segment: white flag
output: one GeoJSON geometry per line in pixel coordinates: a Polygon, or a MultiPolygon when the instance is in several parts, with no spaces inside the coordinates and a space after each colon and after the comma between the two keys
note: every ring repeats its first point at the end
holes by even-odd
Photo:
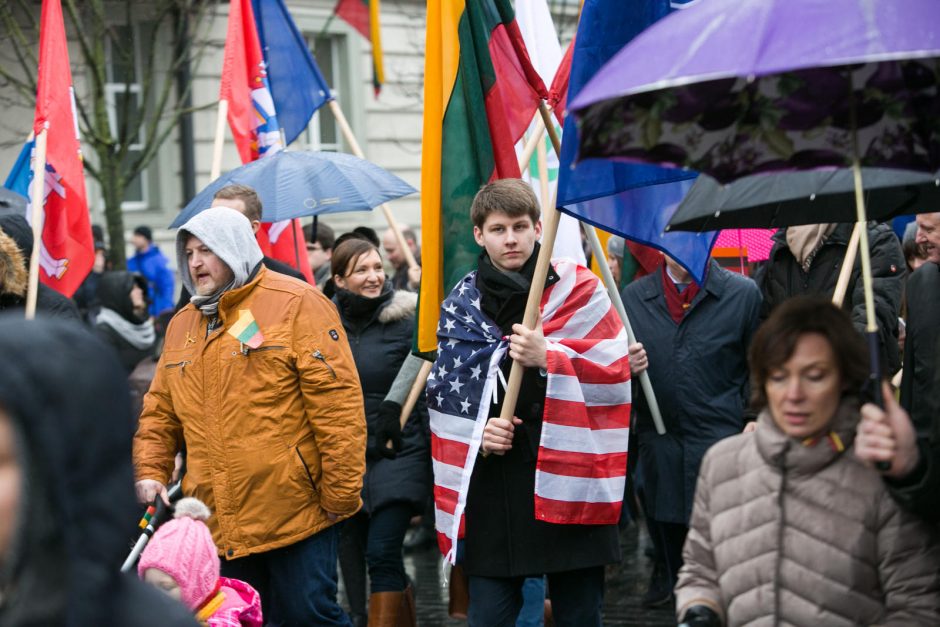
{"type": "MultiPolygon", "coordinates": [[[[516,22],[517,22],[533,65],[546,85],[551,84],[563,57],[562,51],[546,0],[516,0],[516,22]]],[[[582,246],[580,223],[574,218],[566,214],[562,214],[552,256],[555,258],[566,257],[584,265],[586,261],[582,246]]],[[[543,139],[547,148],[548,188],[550,198],[554,198],[558,175],[559,160],[552,147],[548,134],[544,132],[543,139]]],[[[522,177],[531,184],[541,204],[541,184],[538,173],[537,153],[533,153],[528,167],[523,170],[522,177]]],[[[524,139],[516,145],[517,155],[521,156],[525,143],[524,139]]],[[[552,122],[555,126],[559,137],[563,134],[553,118],[552,122]]],[[[527,135],[531,134],[536,125],[532,124],[527,135]]]]}

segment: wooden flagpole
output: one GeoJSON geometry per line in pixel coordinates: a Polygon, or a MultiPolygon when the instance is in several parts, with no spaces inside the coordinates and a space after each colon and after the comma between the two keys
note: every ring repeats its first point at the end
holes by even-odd
{"type": "Polygon", "coordinates": [[[221,175],[221,169],[223,152],[225,129],[227,122],[228,101],[222,98],[219,102],[217,122],[216,130],[213,147],[213,158],[210,173],[210,182],[215,180],[221,175]]]}
{"type": "Polygon", "coordinates": [[[541,141],[545,133],[545,127],[543,122],[541,116],[536,116],[534,120],[535,127],[524,145],[522,153],[519,159],[519,166],[520,172],[524,173],[528,169],[531,158],[535,151],[537,146],[541,141]]]}
{"type": "MultiPolygon", "coordinates": [[[[330,100],[328,104],[339,126],[344,137],[352,150],[353,154],[361,159],[365,159],[364,154],[341,108],[335,100],[330,100]]],[[[411,268],[418,266],[417,262],[411,250],[406,241],[400,228],[387,204],[383,203],[380,207],[405,257],[408,267],[411,268]]]]}
{"type": "Polygon", "coordinates": [[[848,244],[843,262],[832,299],[832,303],[841,308],[845,298],[849,282],[857,254],[863,225],[862,223],[856,222],[850,239],[848,244]]]}
{"type": "Polygon", "coordinates": [[[46,162],[48,129],[42,129],[36,139],[33,166],[33,176],[31,194],[31,226],[33,234],[33,245],[30,258],[25,316],[27,320],[35,319],[38,293],[42,228],[43,205],[46,162]]]}
{"type": "Polygon", "coordinates": [[[421,393],[426,385],[428,377],[433,366],[433,362],[425,360],[422,364],[410,391],[402,407],[400,422],[401,427],[403,429],[414,408],[421,393]]]}
{"type": "MultiPolygon", "coordinates": [[[[597,262],[601,272],[601,276],[613,304],[627,332],[629,344],[633,344],[637,341],[628,317],[617,285],[614,280],[603,248],[594,226],[586,223],[582,223],[592,249],[593,255],[597,262]]],[[[666,431],[648,372],[644,371],[639,376],[642,391],[646,397],[655,428],[659,435],[664,435],[666,431]]],[[[561,144],[551,119],[551,113],[548,107],[542,103],[539,108],[549,133],[556,155],[561,159],[561,144]]]]}

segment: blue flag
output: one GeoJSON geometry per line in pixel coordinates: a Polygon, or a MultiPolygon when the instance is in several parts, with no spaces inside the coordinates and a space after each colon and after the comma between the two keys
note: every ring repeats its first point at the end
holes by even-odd
{"type": "Polygon", "coordinates": [[[295,24],[282,0],[251,0],[263,54],[267,67],[268,79],[277,117],[286,139],[286,145],[292,143],[306,128],[313,114],[321,107],[332,99],[331,91],[308,47],[305,39],[295,24]]]}
{"type": "Polygon", "coordinates": [[[25,143],[4,184],[5,188],[18,193],[28,198],[29,196],[29,186],[32,176],[32,172],[30,164],[31,155],[35,144],[34,140],[30,140],[25,143]]]}
{"type": "MultiPolygon", "coordinates": [[[[665,232],[665,227],[676,207],[692,186],[697,173],[682,170],[596,159],[575,163],[578,150],[578,132],[573,115],[565,120],[560,163],[557,205],[564,211],[582,220],[667,253],[687,269],[699,284],[703,282],[715,233],[665,232]]],[[[585,0],[575,43],[567,102],[572,102],[580,90],[605,63],[645,28],[684,4],[668,0],[585,0]]]]}

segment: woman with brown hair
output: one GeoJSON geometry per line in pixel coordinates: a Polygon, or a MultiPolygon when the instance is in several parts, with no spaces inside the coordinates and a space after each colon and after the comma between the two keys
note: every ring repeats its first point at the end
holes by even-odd
{"type": "Polygon", "coordinates": [[[375,245],[364,239],[353,238],[342,242],[334,249],[331,263],[335,290],[333,298],[347,334],[362,386],[368,430],[367,461],[362,493],[363,510],[344,524],[340,544],[340,562],[350,601],[354,623],[364,624],[364,592],[363,561],[367,562],[371,591],[368,618],[369,626],[393,626],[414,624],[414,601],[403,566],[402,544],[412,516],[421,514],[431,489],[430,430],[427,410],[422,397],[402,429],[399,422],[403,397],[392,392],[392,388],[409,390],[417,372],[411,352],[417,294],[405,291],[395,291],[386,279],[380,254],[375,245]]]}
{"type": "Polygon", "coordinates": [[[900,509],[890,496],[878,473],[850,454],[860,413],[858,394],[867,377],[867,353],[847,314],[824,300],[797,297],[779,306],[755,335],[749,351],[754,405],[761,410],[756,431],[723,440],[710,449],[702,462],[689,532],[676,591],[677,617],[687,625],[791,624],[842,625],[879,624],[940,625],[940,550],[936,531],[900,509]]]}

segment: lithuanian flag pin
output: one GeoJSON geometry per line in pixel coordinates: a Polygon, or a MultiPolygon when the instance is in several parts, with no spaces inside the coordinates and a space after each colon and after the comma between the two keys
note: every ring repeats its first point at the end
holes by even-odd
{"type": "Polygon", "coordinates": [[[264,339],[260,329],[250,310],[239,310],[239,315],[238,319],[227,332],[242,344],[256,350],[260,346],[264,339]]]}

